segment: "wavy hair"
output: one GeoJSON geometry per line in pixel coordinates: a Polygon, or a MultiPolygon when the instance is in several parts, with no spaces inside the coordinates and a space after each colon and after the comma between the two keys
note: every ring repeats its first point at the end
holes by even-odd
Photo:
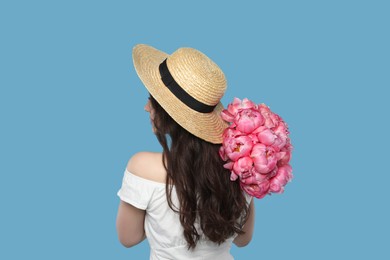
{"type": "Polygon", "coordinates": [[[163,148],[163,164],[167,172],[166,185],[166,194],[169,207],[179,214],[181,224],[184,230],[184,236],[188,245],[188,249],[194,249],[201,235],[195,224],[198,223],[201,230],[208,239],[216,243],[220,244],[236,233],[243,234],[242,227],[248,216],[249,208],[238,182],[230,182],[230,172],[222,167],[224,163],[219,155],[220,144],[212,144],[193,135],[183,128],[171,118],[152,96],[150,96],[151,105],[155,112],[154,123],[156,136],[163,148]],[[174,184],[180,205],[177,209],[172,201],[172,194],[174,184]],[[166,136],[169,135],[170,141],[166,136]]]}

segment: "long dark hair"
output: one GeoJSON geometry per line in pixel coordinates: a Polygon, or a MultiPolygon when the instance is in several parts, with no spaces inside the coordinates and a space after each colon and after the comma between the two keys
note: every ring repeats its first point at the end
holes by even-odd
{"type": "Polygon", "coordinates": [[[219,155],[220,144],[212,144],[193,135],[176,123],[151,95],[150,98],[151,104],[155,112],[154,124],[156,129],[155,133],[163,149],[163,163],[167,173],[166,184],[166,194],[169,207],[180,215],[180,220],[189,249],[194,248],[201,237],[195,226],[196,219],[204,235],[213,242],[220,244],[236,233],[243,234],[242,227],[248,216],[249,208],[238,182],[230,182],[230,172],[223,168],[223,162],[219,155]],[[171,196],[174,184],[179,202],[178,208],[173,205],[171,196]],[[166,139],[168,134],[171,140],[166,139]]]}

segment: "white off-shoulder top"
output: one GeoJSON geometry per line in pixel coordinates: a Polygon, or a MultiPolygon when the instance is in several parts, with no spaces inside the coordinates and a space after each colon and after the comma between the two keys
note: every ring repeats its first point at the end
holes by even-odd
{"type": "MultiPolygon", "coordinates": [[[[180,223],[179,215],[172,210],[168,205],[165,192],[165,184],[145,179],[131,173],[126,169],[124,175],[122,185],[117,194],[121,200],[130,204],[135,207],[146,211],[144,226],[146,236],[150,246],[150,260],[181,259],[179,260],[191,259],[198,260],[202,259],[223,260],[234,259],[230,253],[230,250],[234,236],[230,238],[220,245],[210,241],[205,237],[201,238],[194,250],[188,250],[186,241],[183,235],[183,229],[180,223]]],[[[178,200],[173,186],[172,197],[173,204],[178,206],[178,200]]],[[[247,196],[248,204],[252,198],[247,196]]]]}

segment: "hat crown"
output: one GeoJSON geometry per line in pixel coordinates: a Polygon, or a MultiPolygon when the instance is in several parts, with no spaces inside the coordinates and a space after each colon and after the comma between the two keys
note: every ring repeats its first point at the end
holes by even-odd
{"type": "Polygon", "coordinates": [[[202,52],[192,48],[180,48],[167,58],[167,66],[172,76],[182,89],[198,101],[211,106],[218,104],[226,90],[226,80],[224,74],[217,64],[216,64],[202,52]]]}

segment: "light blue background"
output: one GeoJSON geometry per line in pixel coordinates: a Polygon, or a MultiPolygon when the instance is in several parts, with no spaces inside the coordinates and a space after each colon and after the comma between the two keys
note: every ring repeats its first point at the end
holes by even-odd
{"type": "Polygon", "coordinates": [[[0,161],[0,259],[148,259],[149,250],[147,242],[130,249],[123,248],[117,240],[115,224],[118,201],[117,194],[126,164],[131,155],[142,150],[160,151],[159,146],[151,132],[148,116],[143,110],[147,95],[132,66],[131,49],[136,43],[147,43],[169,53],[182,46],[195,47],[210,56],[226,73],[229,87],[223,102],[226,106],[234,97],[248,97],[257,103],[264,102],[288,122],[294,147],[292,164],[295,176],[283,195],[275,195],[256,201],[256,225],[254,238],[248,247],[231,249],[237,259],[389,259],[389,145],[389,98],[390,76],[389,1],[327,1],[198,1],[0,1],[0,8],[0,161]]]}

